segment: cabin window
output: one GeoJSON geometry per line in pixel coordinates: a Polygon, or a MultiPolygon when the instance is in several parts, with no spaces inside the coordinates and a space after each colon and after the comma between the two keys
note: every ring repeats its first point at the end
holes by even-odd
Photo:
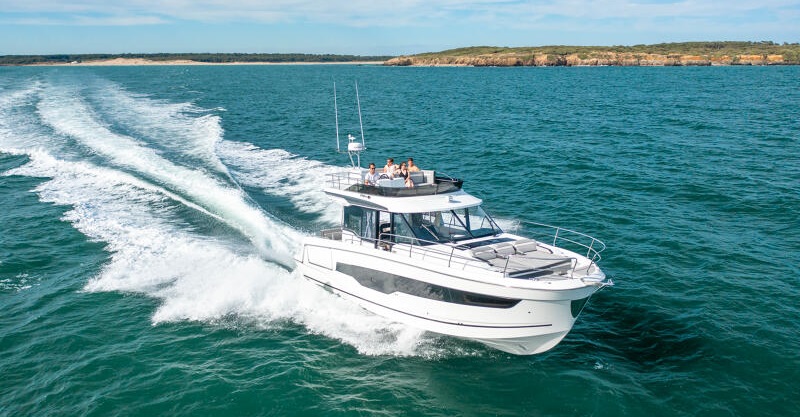
{"type": "Polygon", "coordinates": [[[363,286],[387,294],[398,292],[428,299],[456,304],[474,306],[505,309],[513,307],[522,300],[497,297],[458,290],[413,279],[387,272],[350,264],[336,263],[337,271],[353,277],[363,286]]]}
{"type": "Polygon", "coordinates": [[[373,210],[363,210],[362,219],[363,231],[361,235],[364,238],[375,239],[376,235],[376,212],[373,210]]]}
{"type": "Polygon", "coordinates": [[[346,206],[344,209],[344,228],[352,231],[362,238],[374,239],[376,234],[376,228],[375,223],[376,215],[375,211],[356,206],[346,206]]]}
{"type": "Polygon", "coordinates": [[[412,213],[410,214],[405,214],[404,218],[410,228],[411,232],[418,239],[415,243],[423,246],[433,244],[442,240],[442,237],[438,235],[434,222],[435,220],[433,213],[412,213]]]}
{"type": "Polygon", "coordinates": [[[427,213],[424,214],[425,219],[433,225],[431,229],[439,240],[446,240],[455,241],[483,237],[500,234],[502,231],[484,211],[478,206],[447,211],[427,213]]]}
{"type": "Polygon", "coordinates": [[[396,243],[419,244],[408,222],[408,214],[403,214],[395,213],[392,215],[392,219],[394,226],[394,240],[396,243]]]}
{"type": "MultiPolygon", "coordinates": [[[[445,241],[451,241],[450,237],[447,231],[443,226],[444,222],[443,219],[442,212],[427,212],[423,213],[416,213],[412,214],[410,223],[415,233],[418,238],[428,242],[429,243],[445,241]]],[[[422,242],[423,246],[426,242],[422,242]]]]}
{"type": "Polygon", "coordinates": [[[448,240],[459,240],[471,237],[463,223],[457,214],[457,212],[463,212],[463,209],[455,211],[446,211],[439,213],[441,218],[441,230],[448,240]]]}
{"type": "Polygon", "coordinates": [[[383,211],[378,213],[379,219],[379,229],[378,231],[379,235],[379,239],[392,241],[392,235],[393,233],[390,213],[383,211]]]}
{"type": "Polygon", "coordinates": [[[465,223],[471,234],[475,238],[488,236],[498,234],[502,232],[493,221],[483,210],[480,206],[463,209],[463,213],[458,213],[465,219],[465,223]]]}
{"type": "Polygon", "coordinates": [[[343,221],[344,228],[348,229],[352,231],[356,234],[360,236],[362,229],[361,221],[362,211],[360,207],[350,206],[345,206],[344,209],[344,223],[343,221]]]}

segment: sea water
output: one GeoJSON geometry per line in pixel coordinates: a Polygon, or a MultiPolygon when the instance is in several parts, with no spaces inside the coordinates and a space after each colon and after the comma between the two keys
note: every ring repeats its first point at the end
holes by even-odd
{"type": "Polygon", "coordinates": [[[217,66],[0,68],[0,416],[216,415],[549,416],[795,415],[800,409],[796,383],[800,377],[800,237],[800,67],[532,68],[403,68],[349,65],[291,66],[217,66]],[[537,356],[512,356],[472,342],[434,335],[378,317],[307,283],[295,274],[291,258],[303,236],[336,224],[341,213],[322,193],[324,175],[347,168],[347,156],[336,153],[333,81],[337,84],[340,133],[360,135],[354,85],[358,81],[367,147],[362,163],[414,158],[419,166],[458,177],[502,225],[531,220],[585,232],[606,241],[601,267],[617,284],[592,298],[570,334],[555,349],[537,356]]]}

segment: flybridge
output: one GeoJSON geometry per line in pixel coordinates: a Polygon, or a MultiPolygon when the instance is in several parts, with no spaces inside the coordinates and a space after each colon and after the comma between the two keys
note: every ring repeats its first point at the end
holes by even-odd
{"type": "MultiPolygon", "coordinates": [[[[409,173],[411,179],[416,186],[408,188],[402,179],[392,179],[390,175],[387,179],[379,179],[375,185],[364,185],[365,170],[360,167],[360,153],[366,149],[358,85],[355,81],[355,89],[361,138],[360,142],[353,134],[348,134],[347,152],[350,159],[352,170],[348,172],[329,175],[327,187],[333,189],[355,192],[366,195],[374,195],[390,197],[405,197],[430,195],[450,193],[461,189],[463,181],[445,175],[437,174],[432,170],[425,170],[409,173]]],[[[334,94],[334,100],[337,152],[342,153],[338,119],[338,100],[335,80],[333,84],[334,94]]]]}

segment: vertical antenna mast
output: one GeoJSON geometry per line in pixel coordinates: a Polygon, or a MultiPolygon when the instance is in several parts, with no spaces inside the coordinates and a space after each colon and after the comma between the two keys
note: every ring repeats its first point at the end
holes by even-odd
{"type": "Polygon", "coordinates": [[[358,90],[357,80],[355,83],[356,94],[357,96],[357,102],[359,118],[360,127],[361,131],[362,144],[365,148],[364,132],[363,129],[363,125],[360,106],[360,100],[358,90]]]}
{"type": "Polygon", "coordinates": [[[337,151],[338,152],[340,152],[339,134],[338,123],[338,109],[336,95],[336,90],[335,81],[333,82],[334,94],[335,118],[336,131],[337,151]]]}
{"type": "MultiPolygon", "coordinates": [[[[360,143],[356,142],[356,137],[351,134],[346,135],[348,139],[347,150],[353,169],[360,169],[360,153],[366,149],[365,145],[360,106],[360,99],[358,93],[357,81],[356,83],[356,90],[359,120],[361,128],[361,134],[362,142],[360,143]]],[[[334,91],[334,104],[336,124],[336,130],[337,152],[341,152],[340,147],[338,119],[338,107],[335,80],[333,83],[334,91]]]]}

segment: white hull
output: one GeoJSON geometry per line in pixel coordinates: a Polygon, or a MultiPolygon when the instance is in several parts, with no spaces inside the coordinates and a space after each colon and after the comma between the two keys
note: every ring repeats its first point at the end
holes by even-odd
{"type": "Polygon", "coordinates": [[[514,354],[532,354],[544,352],[557,345],[570,330],[587,299],[602,286],[603,274],[596,267],[588,280],[570,279],[533,280],[504,277],[502,273],[487,269],[484,263],[467,261],[459,265],[435,256],[407,245],[395,245],[391,251],[376,249],[374,242],[357,242],[308,237],[297,260],[303,276],[335,294],[354,301],[371,312],[431,332],[478,341],[491,347],[514,354]]]}

